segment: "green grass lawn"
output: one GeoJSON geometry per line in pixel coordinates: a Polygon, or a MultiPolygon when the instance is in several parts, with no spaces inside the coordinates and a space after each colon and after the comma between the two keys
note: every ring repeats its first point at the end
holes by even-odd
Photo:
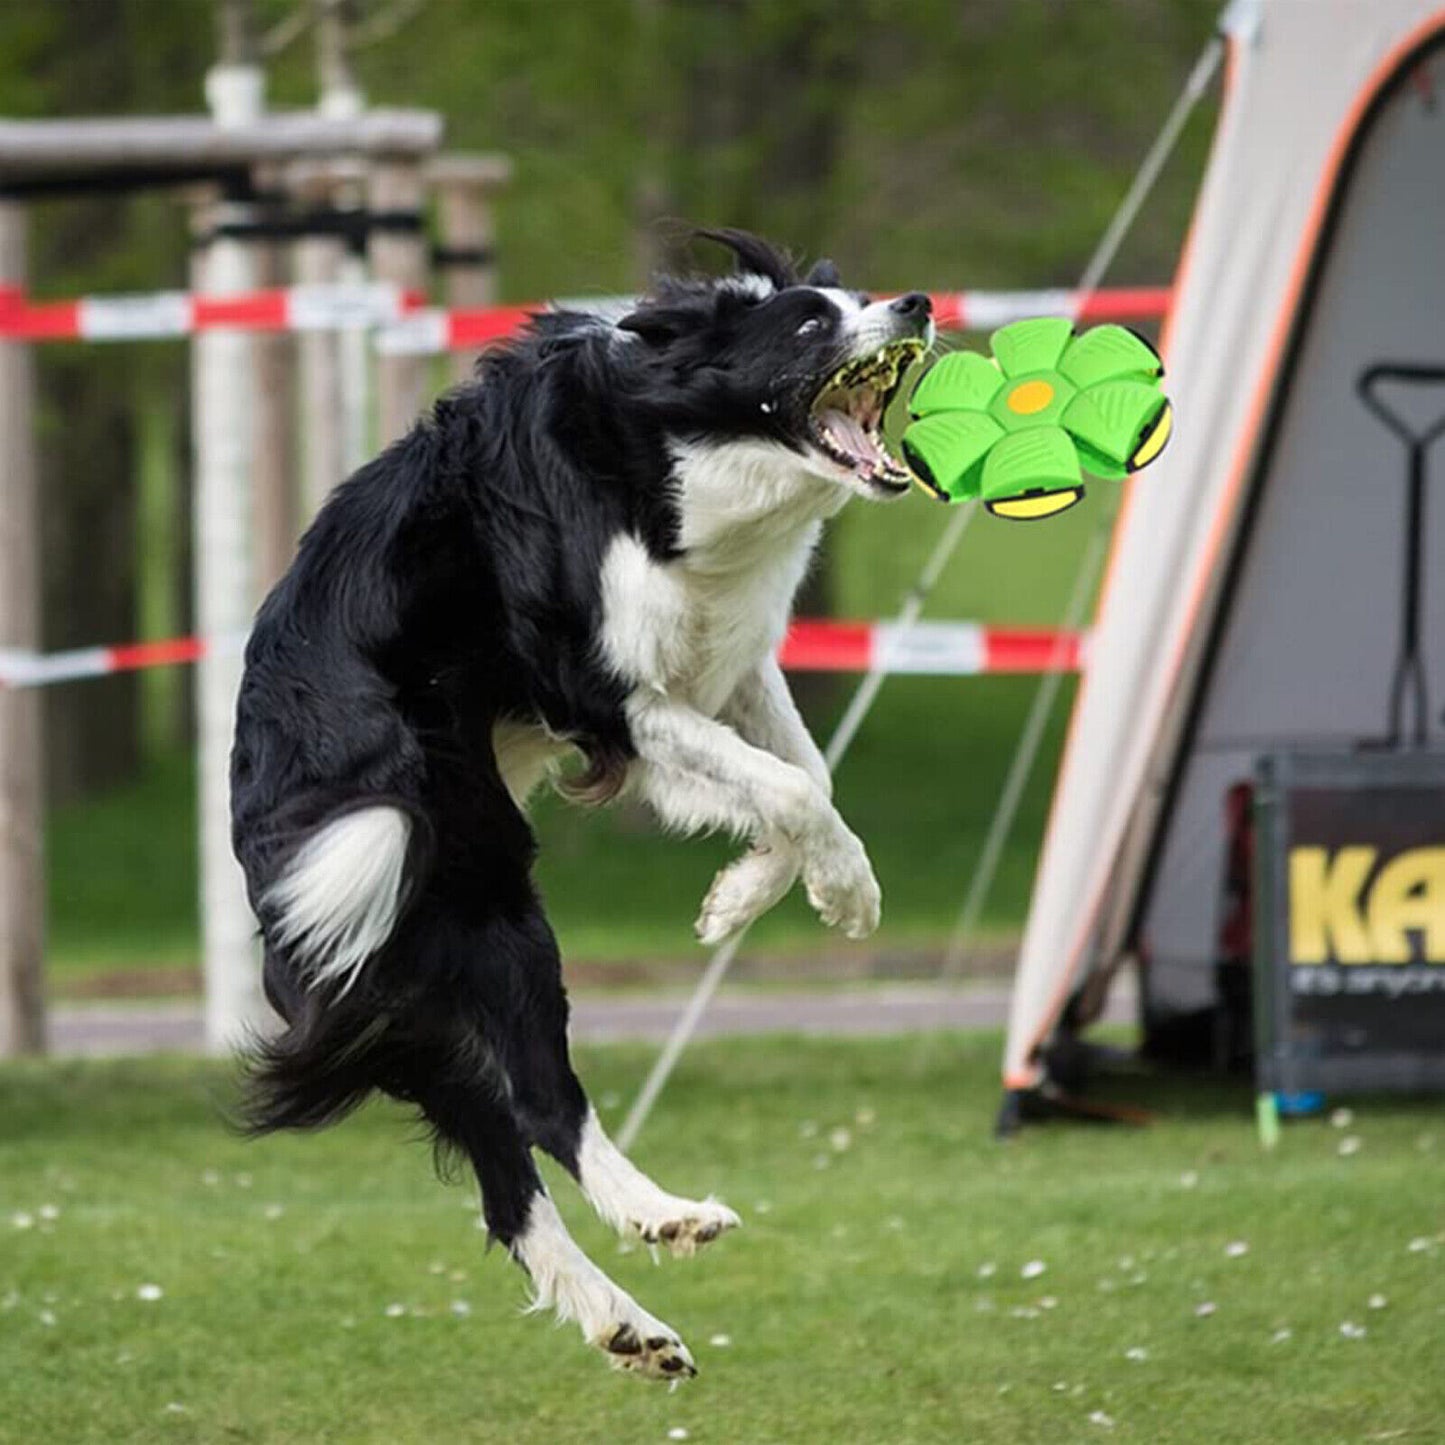
{"type": "MultiPolygon", "coordinates": [[[[884,929],[871,947],[935,943],[945,935],[957,911],[1037,679],[1005,678],[901,678],[890,680],[838,776],[838,801],[845,815],[869,846],[884,889],[884,929]]],[[[131,968],[194,969],[197,951],[194,779],[186,757],[159,758],[140,781],[117,793],[55,810],[49,830],[51,978],[61,994],[97,974],[131,968]]],[[[544,847],[539,876],[567,954],[590,961],[686,957],[695,949],[690,925],[713,872],[730,853],[725,840],[679,842],[633,811],[587,813],[541,798],[535,812],[544,847]]],[[[938,590],[927,615],[1041,624],[1058,621],[1083,542],[1099,520],[1100,497],[1039,529],[978,517],[938,590]]],[[[892,615],[949,514],[919,498],[896,507],[851,507],[835,530],[837,612],[847,617],[892,615]]],[[[1025,905],[1072,685],[1068,686],[983,921],[994,935],[1016,929],[1025,905]]],[[[761,923],[752,938],[758,948],[794,950],[839,946],[795,896],[761,923]]],[[[841,677],[810,720],[818,737],[825,738],[856,680],[841,677]]]]}
{"type": "MultiPolygon", "coordinates": [[[[1445,1129],[1438,1106],[1360,1103],[1347,1130],[1317,1120],[1291,1126],[1273,1158],[1259,1152],[1243,1093],[1206,1086],[1130,1084],[1162,1117],[1146,1131],[1071,1126],[1032,1130],[1008,1147],[991,1142],[998,1039],[971,1037],[879,1042],[751,1041],[702,1046],[689,1055],[636,1152],[639,1163],[679,1189],[718,1192],[742,1211],[746,1227],[697,1259],[652,1265],[644,1251],[621,1254],[564,1181],[555,1192],[584,1247],[693,1346],[702,1376],[676,1393],[613,1374],[567,1330],[519,1314],[524,1281],[500,1251],[485,1251],[467,1186],[440,1187],[408,1120],[380,1107],[318,1138],[239,1142],[217,1120],[229,1089],[224,1071],[185,1062],[5,1066],[0,1075],[0,1439],[9,1442],[608,1442],[776,1442],[1257,1442],[1439,1441],[1445,1398],[1438,1348],[1445,1316],[1445,1129]]],[[[589,1050],[582,1067],[614,1122],[648,1060],[637,1050],[589,1050]]]]}

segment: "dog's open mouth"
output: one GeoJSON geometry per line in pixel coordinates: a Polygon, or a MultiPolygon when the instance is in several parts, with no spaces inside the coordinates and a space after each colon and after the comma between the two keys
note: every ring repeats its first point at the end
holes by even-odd
{"type": "Polygon", "coordinates": [[[824,384],[811,408],[812,439],[823,453],[861,480],[886,492],[900,493],[908,488],[912,476],[905,464],[888,451],[882,432],[883,418],[908,367],[924,353],[925,345],[920,338],[906,338],[886,344],[873,354],[848,362],[824,384]]]}

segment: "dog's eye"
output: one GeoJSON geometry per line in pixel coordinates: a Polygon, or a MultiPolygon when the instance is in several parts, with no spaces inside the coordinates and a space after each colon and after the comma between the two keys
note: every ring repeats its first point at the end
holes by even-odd
{"type": "Polygon", "coordinates": [[[821,317],[814,316],[803,321],[798,327],[796,333],[799,337],[816,333],[824,329],[825,323],[821,317]]]}

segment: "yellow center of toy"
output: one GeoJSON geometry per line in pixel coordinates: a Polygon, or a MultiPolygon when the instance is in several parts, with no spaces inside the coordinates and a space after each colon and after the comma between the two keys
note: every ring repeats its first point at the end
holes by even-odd
{"type": "Polygon", "coordinates": [[[1017,415],[1031,415],[1043,410],[1054,400],[1054,388],[1047,382],[1040,379],[1020,383],[1012,392],[1007,399],[1008,408],[1017,415]]]}

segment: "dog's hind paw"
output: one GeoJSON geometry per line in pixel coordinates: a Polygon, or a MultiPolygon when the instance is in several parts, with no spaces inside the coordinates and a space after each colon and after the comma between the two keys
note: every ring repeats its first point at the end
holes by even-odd
{"type": "Polygon", "coordinates": [[[668,1327],[650,1318],[641,1321],[621,1323],[596,1342],[609,1356],[613,1367],[648,1379],[678,1381],[696,1377],[697,1369],[688,1348],[668,1327]]]}
{"type": "Polygon", "coordinates": [[[629,1220],[630,1227],[648,1245],[663,1244],[676,1257],[689,1257],[726,1231],[740,1226],[741,1220],[735,1211],[713,1198],[697,1202],[663,1195],[656,1206],[629,1220]]]}

